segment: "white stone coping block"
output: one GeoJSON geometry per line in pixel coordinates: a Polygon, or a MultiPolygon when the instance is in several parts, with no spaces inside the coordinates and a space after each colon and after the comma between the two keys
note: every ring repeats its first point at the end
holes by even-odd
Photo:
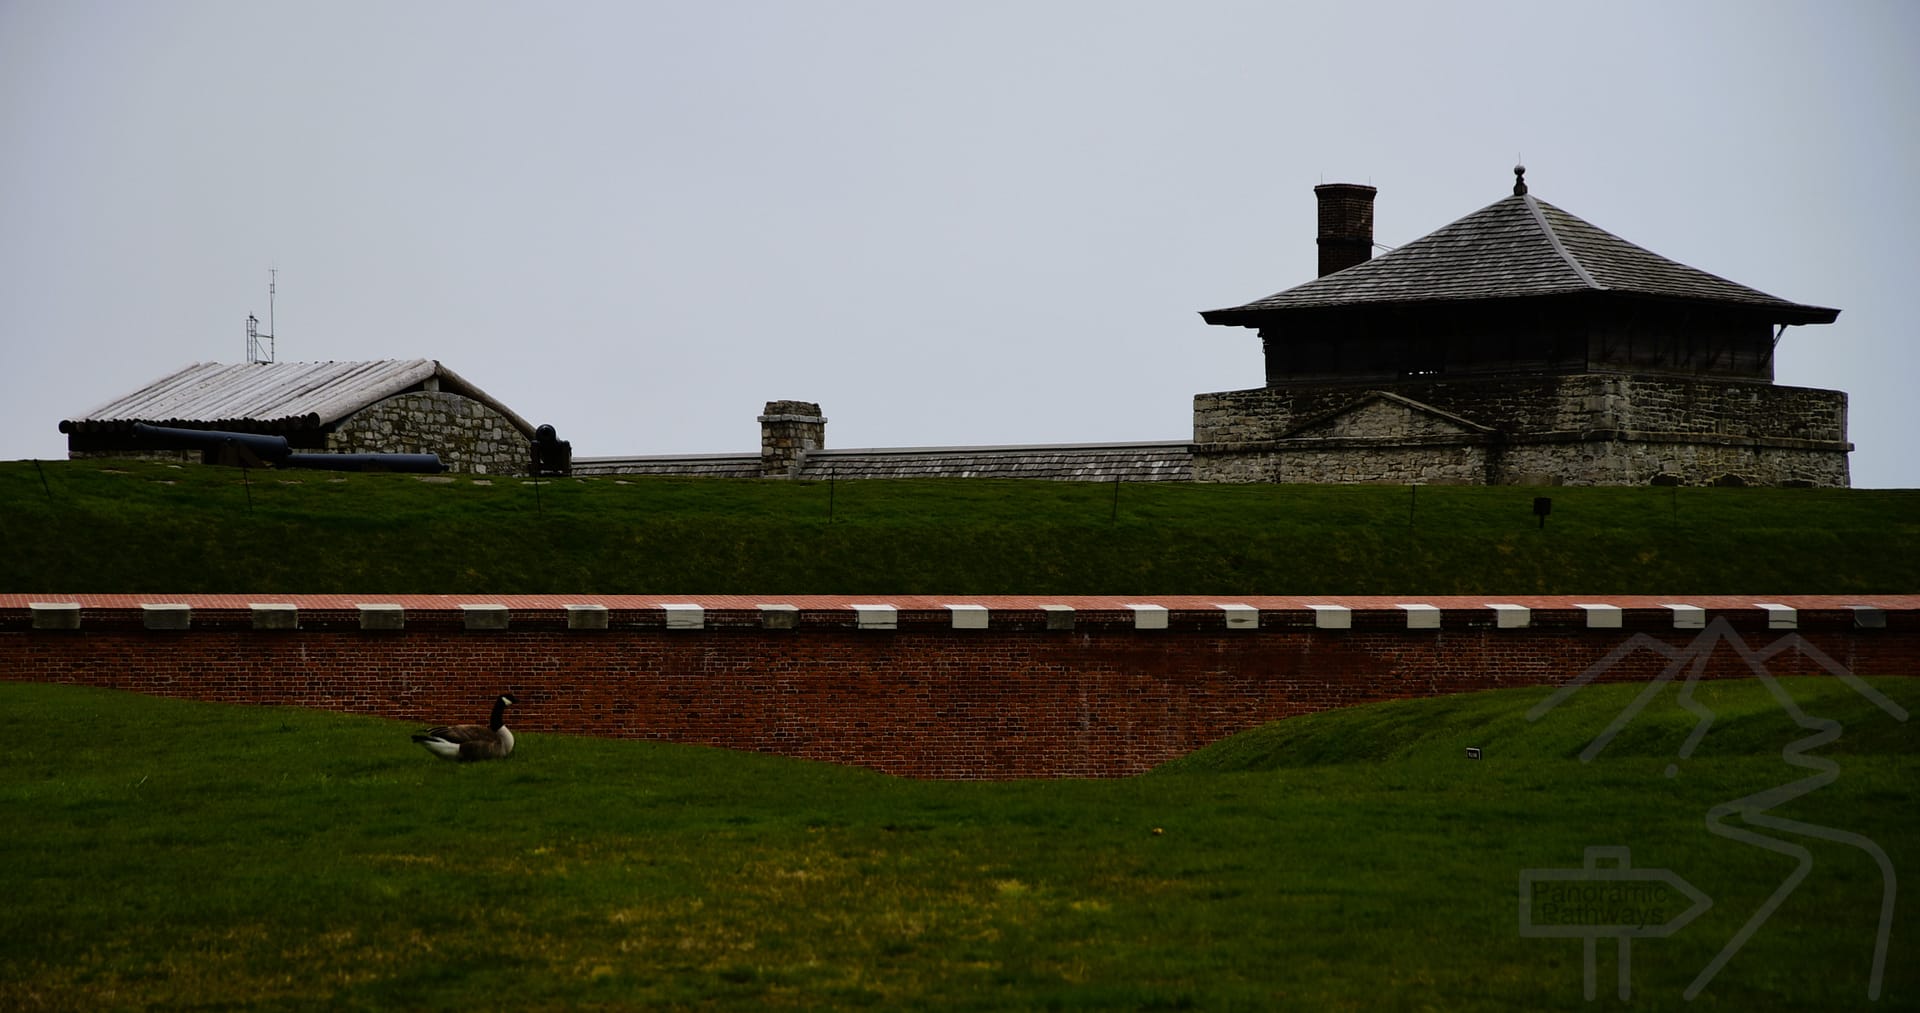
{"type": "Polygon", "coordinates": [[[1168,628],[1169,610],[1163,606],[1152,604],[1130,604],[1126,606],[1134,613],[1134,628],[1140,630],[1159,630],[1168,628]]]}
{"type": "Polygon", "coordinates": [[[1586,611],[1586,628],[1621,628],[1623,624],[1623,611],[1621,607],[1603,603],[1575,604],[1575,607],[1586,611]]]}
{"type": "Polygon", "coordinates": [[[394,603],[360,603],[356,605],[360,618],[360,629],[365,630],[398,630],[404,628],[405,616],[404,606],[394,603]]]}
{"type": "Polygon", "coordinates": [[[1315,604],[1307,606],[1315,613],[1315,626],[1320,629],[1351,629],[1352,610],[1345,606],[1325,604],[1315,604]]]}
{"type": "Polygon", "coordinates": [[[1755,606],[1767,613],[1769,629],[1798,629],[1797,609],[1783,604],[1773,603],[1756,603],[1755,606]]]}
{"type": "Polygon", "coordinates": [[[1529,607],[1516,604],[1496,603],[1487,603],[1486,607],[1495,611],[1497,628],[1525,628],[1531,625],[1531,611],[1529,607]]]}
{"type": "Polygon", "coordinates": [[[665,612],[665,624],[667,629],[704,629],[704,607],[693,603],[661,603],[659,607],[665,612]]]}
{"type": "Polygon", "coordinates": [[[856,626],[860,629],[892,630],[898,628],[898,609],[892,604],[852,604],[848,606],[856,613],[856,626]]]}
{"type": "Polygon", "coordinates": [[[1260,624],[1260,610],[1252,605],[1224,603],[1217,606],[1225,613],[1226,629],[1258,629],[1260,624]]]}
{"type": "Polygon", "coordinates": [[[987,606],[966,604],[950,604],[945,606],[951,613],[951,629],[988,629],[990,620],[990,610],[987,606]]]}
{"type": "Polygon", "coordinates": [[[794,629],[798,627],[799,607],[793,604],[781,603],[758,604],[763,629],[794,629]]]}
{"type": "Polygon", "coordinates": [[[1407,603],[1396,606],[1406,613],[1406,629],[1438,629],[1441,625],[1441,611],[1437,606],[1421,603],[1407,603]]]}
{"type": "Polygon", "coordinates": [[[80,624],[81,605],[76,602],[31,602],[27,604],[31,615],[31,627],[36,630],[53,629],[78,629],[80,624]]]}
{"type": "Polygon", "coordinates": [[[1060,604],[1046,604],[1039,607],[1046,617],[1046,629],[1050,631],[1072,630],[1075,624],[1076,614],[1074,607],[1060,604]]]}
{"type": "Polygon", "coordinates": [[[298,628],[298,606],[291,603],[248,603],[253,630],[289,630],[298,628]]]}
{"type": "Polygon", "coordinates": [[[481,603],[481,604],[460,604],[463,617],[463,628],[470,631],[503,630],[508,628],[510,616],[509,609],[505,605],[481,603]]]}
{"type": "Polygon", "coordinates": [[[182,630],[191,627],[191,605],[179,603],[142,603],[140,607],[142,611],[144,628],[151,630],[182,630]]]}
{"type": "Polygon", "coordinates": [[[1706,625],[1706,611],[1703,607],[1681,603],[1663,603],[1663,607],[1669,609],[1673,615],[1673,629],[1704,629],[1706,625]]]}
{"type": "Polygon", "coordinates": [[[608,628],[609,609],[603,604],[568,604],[564,606],[567,617],[567,629],[572,630],[604,630],[608,628]]]}

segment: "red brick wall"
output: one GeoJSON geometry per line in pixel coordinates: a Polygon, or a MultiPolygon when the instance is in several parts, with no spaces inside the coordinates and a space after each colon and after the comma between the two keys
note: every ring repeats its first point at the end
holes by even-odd
{"type": "MultiPolygon", "coordinates": [[[[1703,631],[1677,630],[1667,609],[1628,608],[1623,629],[1587,629],[1584,611],[1537,606],[1527,628],[1501,629],[1485,609],[1444,607],[1439,630],[1409,630],[1397,606],[1357,607],[1349,629],[1321,629],[1305,608],[1262,608],[1260,629],[1227,630],[1217,610],[1174,608],[1167,629],[1139,629],[1119,601],[1080,600],[1074,629],[1048,631],[1042,612],[1002,600],[988,629],[952,629],[945,611],[903,605],[897,630],[856,629],[849,611],[803,605],[798,629],[764,629],[759,613],[722,603],[708,609],[704,629],[666,630],[659,611],[615,602],[608,630],[570,630],[553,610],[515,609],[507,631],[466,629],[459,612],[409,607],[403,631],[362,632],[357,614],[328,601],[306,600],[297,631],[254,630],[245,609],[196,605],[188,630],[147,630],[137,609],[89,606],[79,630],[33,629],[23,609],[0,602],[0,679],[82,684],[210,701],[301,706],[429,723],[483,719],[491,695],[511,690],[521,701],[508,720],[518,730],[668,740],[862,765],[901,775],[950,779],[1134,774],[1226,736],[1280,718],[1361,702],[1572,680],[1637,634],[1681,650],[1703,631]]],[[[1860,628],[1851,610],[1803,609],[1798,631],[1770,630],[1761,612],[1712,610],[1717,632],[1731,632],[1756,649],[1797,634],[1852,673],[1920,674],[1920,613],[1910,607],[1881,613],[1886,628],[1860,628]]],[[[1643,647],[1624,656],[1602,678],[1642,680],[1660,673],[1670,657],[1643,647]]],[[[1708,675],[1727,678],[1750,671],[1724,641],[1713,653],[1708,675]]],[[[1767,662],[1773,674],[1818,674],[1819,666],[1789,650],[1767,662]]]]}

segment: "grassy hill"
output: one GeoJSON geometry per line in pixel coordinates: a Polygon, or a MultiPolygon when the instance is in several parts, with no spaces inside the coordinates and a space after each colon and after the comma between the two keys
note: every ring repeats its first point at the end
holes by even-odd
{"type": "MultiPolygon", "coordinates": [[[[1664,695],[1590,764],[1576,756],[1640,687],[1589,686],[1533,723],[1522,715],[1547,692],[1533,688],[1357,708],[1304,717],[1228,740],[1145,777],[1107,781],[916,783],[853,769],[691,747],[526,734],[509,762],[461,767],[431,759],[395,723],[305,711],[196,704],[69,687],[0,684],[9,732],[0,795],[0,1008],[572,1008],[1583,1009],[1581,942],[1519,935],[1516,890],[1522,870],[1579,868],[1587,846],[1629,846],[1634,868],[1669,869],[1712,898],[1713,908],[1669,938],[1637,939],[1630,953],[1636,1007],[1739,1010],[1865,1008],[1883,886],[1866,850],[1802,832],[1768,834],[1808,849],[1809,873],[1689,1004],[1681,994],[1795,868],[1794,858],[1709,832],[1704,817],[1713,806],[1807,776],[1781,753],[1803,735],[1757,681],[1701,685],[1716,724],[1689,758],[1678,754],[1695,718],[1664,695]]],[[[1774,815],[1862,835],[1907,873],[1920,861],[1920,817],[1911,802],[1920,762],[1913,730],[1834,679],[1781,680],[1805,712],[1842,723],[1833,783],[1778,808],[1774,815]]],[[[1920,1002],[1920,964],[1901,958],[1920,929],[1920,903],[1900,893],[1879,1009],[1920,1002]]],[[[1920,679],[1868,680],[1908,712],[1920,709],[1920,679]]],[[[1600,998],[1614,1002],[1615,944],[1599,945],[1600,998]]]]}
{"type": "Polygon", "coordinates": [[[11,591],[517,593],[1350,593],[1888,593],[1920,589],[1920,491],[1857,490],[1310,486],[1129,485],[961,480],[812,483],[633,478],[531,480],[281,472],[123,462],[0,462],[1,587],[11,591]],[[1544,529],[1531,512],[1537,494],[1554,500],[1544,529]]]}

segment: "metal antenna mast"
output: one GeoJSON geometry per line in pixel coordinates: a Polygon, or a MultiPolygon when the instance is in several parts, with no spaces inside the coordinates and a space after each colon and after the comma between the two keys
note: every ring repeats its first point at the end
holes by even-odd
{"type": "Polygon", "coordinates": [[[247,341],[247,360],[248,364],[261,363],[273,363],[275,355],[274,314],[274,305],[277,286],[277,268],[270,268],[269,295],[269,328],[267,333],[261,334],[258,330],[257,317],[249,314],[246,327],[247,341]],[[261,342],[262,337],[266,342],[263,353],[261,342]]]}

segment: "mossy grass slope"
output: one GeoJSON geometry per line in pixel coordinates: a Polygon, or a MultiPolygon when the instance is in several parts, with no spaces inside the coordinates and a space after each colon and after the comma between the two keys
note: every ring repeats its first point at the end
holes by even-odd
{"type": "MultiPolygon", "coordinates": [[[[1144,777],[1110,781],[912,782],[859,770],[701,748],[527,734],[510,761],[467,766],[433,760],[396,723],[305,711],[196,704],[54,685],[0,685],[8,732],[0,795],[0,1008],[1020,1008],[1584,1009],[1580,942],[1520,936],[1515,903],[1522,869],[1579,867],[1589,845],[1630,846],[1635,867],[1670,869],[1712,897],[1714,908],[1670,938],[1637,940],[1631,952],[1634,1003],[1658,1009],[1827,1009],[1865,1006],[1883,881],[1865,851],[1806,837],[1812,871],[1691,1004],[1681,994],[1795,867],[1792,858],[1709,834],[1703,817],[1711,806],[1805,776],[1780,751],[1803,734],[1756,680],[1701,685],[1716,724],[1689,758],[1678,753],[1696,718],[1663,694],[1590,764],[1577,755],[1627,705],[1639,686],[1587,686],[1535,722],[1524,715],[1547,691],[1524,689],[1362,707],[1299,718],[1224,741],[1144,777]]],[[[1779,814],[1870,838],[1903,873],[1920,861],[1912,787],[1920,773],[1914,730],[1834,678],[1782,680],[1806,712],[1841,722],[1837,779],[1779,814]]],[[[1920,994],[1920,966],[1902,958],[1920,930],[1919,904],[1900,893],[1881,1008],[1911,1006],[1920,994]]],[[[1920,680],[1872,677],[1868,683],[1907,712],[1920,709],[1920,680]]],[[[1601,998],[1613,995],[1613,945],[1601,944],[1601,998]]]]}
{"type": "Polygon", "coordinates": [[[254,471],[194,465],[86,461],[0,463],[0,527],[15,534],[0,557],[0,588],[18,591],[111,592],[1221,594],[1892,593],[1920,589],[1920,492],[1863,490],[1193,485],[984,481],[779,482],[610,477],[543,480],[254,471]],[[1554,500],[1544,528],[1531,511],[1539,494],[1554,500]]]}

